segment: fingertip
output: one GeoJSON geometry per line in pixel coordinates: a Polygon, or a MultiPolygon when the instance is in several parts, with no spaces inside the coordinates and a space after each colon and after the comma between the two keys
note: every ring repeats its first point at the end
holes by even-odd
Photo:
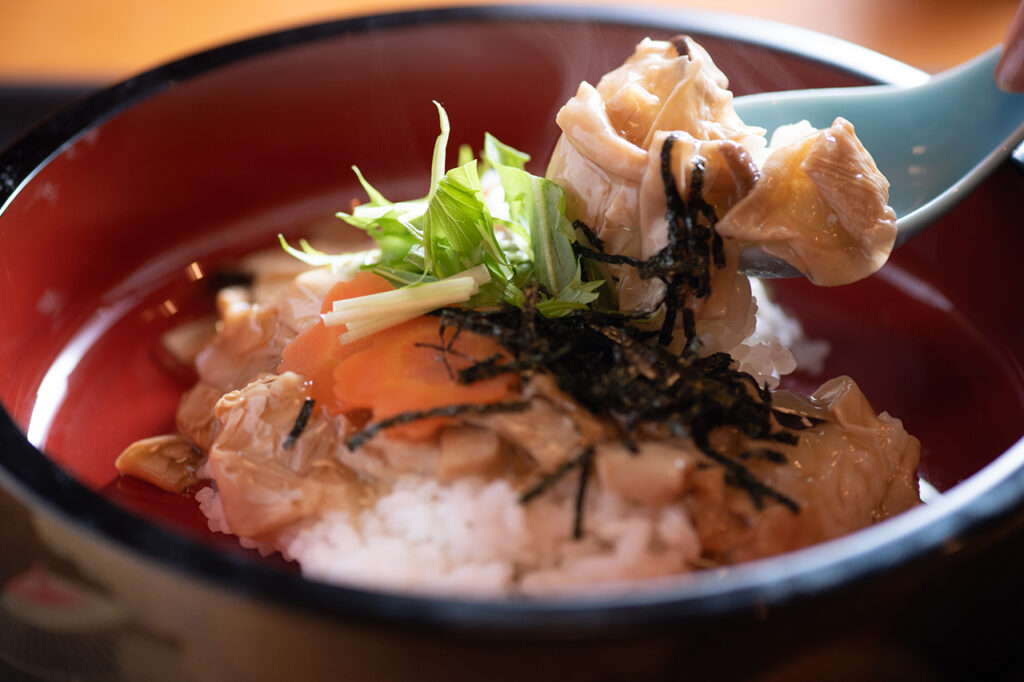
{"type": "Polygon", "coordinates": [[[1003,52],[994,72],[996,83],[1001,89],[1011,92],[1024,92],[1024,1],[1019,6],[1006,33],[1003,52]]]}
{"type": "Polygon", "coordinates": [[[1003,56],[998,63],[995,69],[994,75],[997,86],[1004,91],[1015,93],[1024,93],[1024,54],[1015,55],[1004,52],[1003,56]]]}

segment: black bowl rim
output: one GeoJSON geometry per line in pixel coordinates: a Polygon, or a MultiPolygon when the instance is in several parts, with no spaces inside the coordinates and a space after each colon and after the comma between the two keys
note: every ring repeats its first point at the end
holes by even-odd
{"type": "MultiPolygon", "coordinates": [[[[965,537],[979,535],[1018,512],[1024,499],[1024,438],[988,465],[935,501],[873,527],[818,546],[732,568],[724,576],[714,572],[697,573],[628,594],[577,596],[543,600],[454,598],[382,592],[317,583],[203,545],[125,511],[83,486],[34,447],[5,410],[0,415],[0,485],[30,508],[47,514],[102,543],[209,586],[346,621],[458,631],[468,636],[521,635],[576,638],[693,622],[705,617],[740,616],[820,596],[953,551],[965,537]]],[[[867,49],[836,38],[774,22],[714,12],[575,6],[518,6],[512,5],[432,9],[355,17],[287,29],[224,45],[162,65],[68,105],[20,138],[0,156],[0,218],[14,197],[42,168],[88,130],[143,99],[180,82],[234,62],[310,42],[366,32],[453,21],[516,21],[582,22],[664,28],[729,38],[800,56],[874,81],[910,85],[928,79],[923,72],[867,49]]]]}

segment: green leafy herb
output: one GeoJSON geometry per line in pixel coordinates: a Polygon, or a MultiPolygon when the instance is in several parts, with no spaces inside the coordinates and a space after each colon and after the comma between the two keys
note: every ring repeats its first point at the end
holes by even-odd
{"type": "Polygon", "coordinates": [[[578,258],[571,247],[575,237],[572,223],[566,218],[564,191],[555,183],[527,172],[525,166],[528,156],[503,144],[491,135],[486,135],[484,157],[498,173],[509,209],[510,221],[522,228],[524,234],[528,235],[532,262],[531,275],[550,295],[546,300],[552,305],[542,305],[540,309],[544,315],[561,315],[573,309],[579,309],[596,300],[601,282],[583,282],[578,258]]]}
{"type": "MultiPolygon", "coordinates": [[[[464,146],[460,149],[458,166],[445,171],[445,160],[450,128],[446,111],[437,102],[441,131],[435,142],[431,167],[431,183],[427,196],[413,201],[391,202],[354,169],[370,201],[338,216],[373,237],[380,248],[379,261],[368,267],[398,286],[407,286],[448,277],[478,265],[486,266],[492,279],[472,299],[469,305],[522,304],[522,287],[535,280],[542,285],[537,309],[544,315],[556,316],[585,307],[597,298],[602,281],[585,281],[578,257],[573,251],[574,231],[565,214],[565,195],[559,185],[525,171],[529,156],[486,134],[482,163],[464,146]],[[482,180],[488,170],[496,173],[504,199],[500,202],[489,199],[482,180]]],[[[326,263],[326,258],[311,256],[304,247],[302,257],[307,262],[326,263]]]]}
{"type": "Polygon", "coordinates": [[[376,249],[338,254],[328,254],[312,247],[306,239],[300,239],[300,248],[296,249],[289,244],[283,235],[279,234],[278,238],[283,249],[290,255],[303,262],[314,267],[328,266],[335,272],[353,274],[364,266],[377,262],[380,257],[380,252],[376,249]]]}

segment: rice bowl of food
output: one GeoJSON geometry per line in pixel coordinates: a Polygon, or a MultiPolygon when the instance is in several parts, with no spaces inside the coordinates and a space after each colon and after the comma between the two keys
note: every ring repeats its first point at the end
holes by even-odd
{"type": "Polygon", "coordinates": [[[4,154],[5,357],[2,480],[19,557],[4,559],[4,665],[42,676],[63,666],[146,679],[156,659],[169,679],[316,678],[344,666],[357,678],[575,676],[585,679],[664,678],[684,662],[695,672],[740,678],[815,665],[851,665],[858,647],[922,680],[940,658],[918,638],[900,637],[944,580],[981,570],[978,557],[1019,522],[1022,394],[1020,319],[1000,309],[1014,286],[1009,254],[1020,240],[1005,209],[1021,181],[1008,167],[928,234],[891,253],[895,235],[883,177],[847,122],[822,131],[794,127],[771,141],[731,112],[731,94],[784,88],[920,80],[920,73],[865,51],[807,34],[708,15],[467,8],[349,20],[262,37],[175,62],[89,98],[46,122],[4,154]],[[784,251],[807,278],[763,283],[737,271],[738,249],[757,244],[784,251]],[[872,631],[885,603],[897,604],[891,625],[872,631]],[[722,661],[722,652],[741,643],[753,659],[722,661]],[[57,663],[41,649],[66,651],[57,663]]]}

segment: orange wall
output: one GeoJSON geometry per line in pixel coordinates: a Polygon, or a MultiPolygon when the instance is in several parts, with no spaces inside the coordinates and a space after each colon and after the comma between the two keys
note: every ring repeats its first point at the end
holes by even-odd
{"type": "MultiPolygon", "coordinates": [[[[180,55],[224,41],[308,22],[372,12],[425,6],[424,0],[0,0],[0,82],[37,81],[116,80],[180,55]]],[[[928,70],[937,70],[965,59],[1000,41],[1018,0],[736,0],[646,0],[647,5],[709,9],[765,17],[810,28],[857,42],[928,70]]],[[[487,0],[436,0],[429,5],[484,4],[487,0]]],[[[587,0],[587,4],[613,4],[606,0],[587,0]]]]}

